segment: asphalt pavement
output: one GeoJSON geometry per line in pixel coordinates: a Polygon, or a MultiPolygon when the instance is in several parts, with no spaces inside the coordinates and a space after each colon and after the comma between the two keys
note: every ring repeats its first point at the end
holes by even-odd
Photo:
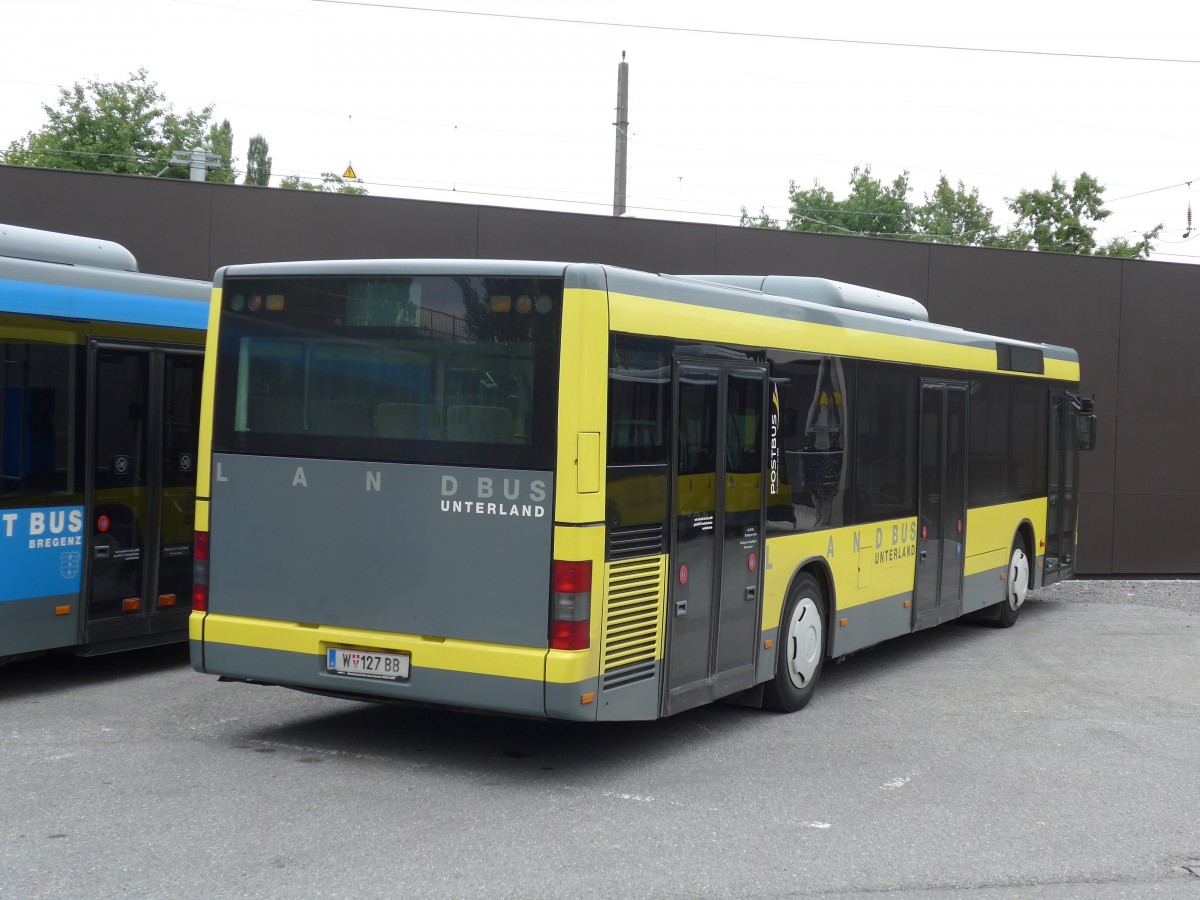
{"type": "Polygon", "coordinates": [[[88,659],[53,655],[0,668],[0,785],[0,897],[92,898],[651,897],[1200,897],[1200,819],[1200,582],[1078,581],[1034,593],[1012,630],[957,623],[895,640],[828,666],[816,698],[806,710],[789,716],[721,704],[653,723],[570,725],[332,700],[281,689],[222,683],[189,670],[185,648],[173,647],[88,659]]]}

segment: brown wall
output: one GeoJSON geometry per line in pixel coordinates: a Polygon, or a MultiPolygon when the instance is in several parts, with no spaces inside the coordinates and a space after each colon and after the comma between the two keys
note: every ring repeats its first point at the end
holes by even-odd
{"type": "Polygon", "coordinates": [[[1193,462],[1200,437],[1200,267],[756,230],[731,227],[381,198],[336,195],[0,166],[0,222],[113,240],[131,249],[145,272],[208,279],[221,264],[269,260],[372,257],[515,258],[601,262],[653,271],[819,275],[914,297],[927,306],[934,321],[1007,336],[1074,346],[1081,354],[1084,394],[1095,396],[1100,425],[1099,447],[1082,459],[1079,570],[1083,574],[1200,574],[1200,536],[1192,523],[1200,495],[1200,467],[1193,462]]]}

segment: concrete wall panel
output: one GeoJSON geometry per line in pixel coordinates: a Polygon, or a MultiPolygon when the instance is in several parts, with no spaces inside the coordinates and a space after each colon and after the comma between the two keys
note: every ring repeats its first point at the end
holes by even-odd
{"type": "Polygon", "coordinates": [[[1109,493],[1097,494],[1083,493],[1080,497],[1076,573],[1086,575],[1107,575],[1113,573],[1113,495],[1109,493]]]}
{"type": "Polygon", "coordinates": [[[1118,494],[1114,498],[1112,535],[1113,545],[1112,574],[1194,575],[1200,572],[1200,543],[1197,539],[1197,496],[1175,495],[1118,494]]]}
{"type": "Polygon", "coordinates": [[[489,207],[480,207],[479,256],[483,258],[511,258],[603,263],[655,272],[711,271],[713,264],[714,226],[674,223],[632,218],[616,218],[489,207]]]}
{"type": "Polygon", "coordinates": [[[308,259],[397,258],[410,257],[456,258],[477,256],[478,208],[468,205],[389,200],[377,198],[221,185],[213,186],[213,226],[208,278],[218,266],[245,262],[308,259]]]}

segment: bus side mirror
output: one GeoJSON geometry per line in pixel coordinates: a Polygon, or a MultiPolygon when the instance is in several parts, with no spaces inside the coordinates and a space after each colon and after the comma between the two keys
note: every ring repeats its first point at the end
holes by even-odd
{"type": "Polygon", "coordinates": [[[1081,451],[1094,450],[1097,424],[1095,414],[1081,414],[1076,417],[1076,448],[1081,451]]]}

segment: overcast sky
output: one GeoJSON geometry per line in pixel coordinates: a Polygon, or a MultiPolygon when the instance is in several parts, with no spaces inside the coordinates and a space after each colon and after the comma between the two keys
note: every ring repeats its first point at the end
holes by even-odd
{"type": "Polygon", "coordinates": [[[786,220],[789,180],[807,188],[816,179],[842,197],[853,165],[868,165],[887,182],[907,168],[919,203],[941,175],[977,188],[1001,225],[1013,221],[1004,200],[1027,188],[1046,188],[1055,172],[1068,181],[1085,170],[1100,180],[1113,215],[1096,232],[1101,242],[1165,225],[1153,259],[1200,263],[1200,2],[1023,0],[834,2],[592,0],[424,0],[419,8],[388,0],[40,0],[12,5],[0,37],[0,148],[45,123],[42,104],[56,104],[58,87],[92,79],[119,81],[143,66],[178,112],[215,103],[214,119],[233,123],[236,159],[244,166],[248,138],[259,132],[268,139],[276,177],[354,170],[372,195],[556,209],[604,215],[612,214],[617,70],[623,50],[630,65],[629,210],[640,217],[736,224],[741,206],[786,220]],[[1184,240],[1189,199],[1197,229],[1184,240]]]}

